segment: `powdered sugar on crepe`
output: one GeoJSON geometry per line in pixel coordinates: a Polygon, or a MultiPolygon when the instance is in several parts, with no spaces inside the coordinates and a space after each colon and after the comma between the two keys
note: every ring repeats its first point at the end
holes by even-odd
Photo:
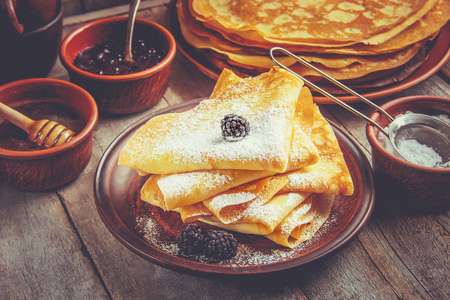
{"type": "Polygon", "coordinates": [[[292,208],[296,206],[300,203],[305,199],[304,195],[299,194],[295,193],[291,193],[283,195],[285,201],[280,205],[269,205],[263,205],[252,210],[247,213],[244,218],[253,220],[254,222],[258,221],[262,223],[272,225],[278,223],[280,220],[280,214],[283,215],[286,211],[289,212],[292,208]]]}
{"type": "Polygon", "coordinates": [[[168,174],[202,170],[226,169],[264,170],[280,173],[285,171],[288,164],[292,133],[292,124],[300,91],[303,83],[287,71],[276,69],[253,78],[244,78],[230,84],[216,88],[211,98],[201,101],[195,108],[179,113],[172,113],[156,116],[136,131],[124,147],[119,158],[119,164],[133,168],[143,173],[160,174],[168,174]],[[228,141],[222,137],[221,120],[227,115],[233,113],[246,119],[250,125],[249,133],[241,141],[228,141]]]}
{"type": "Polygon", "coordinates": [[[322,190],[327,188],[327,182],[324,177],[324,173],[316,171],[311,171],[313,172],[307,172],[303,173],[299,172],[295,172],[291,174],[288,175],[289,183],[289,185],[296,187],[309,187],[311,191],[312,190],[319,190],[319,186],[322,190]]]}
{"type": "Polygon", "coordinates": [[[201,183],[203,189],[213,189],[218,186],[222,186],[229,182],[233,180],[233,177],[225,174],[212,173],[200,172],[191,172],[187,173],[173,174],[169,176],[163,177],[157,181],[159,187],[161,191],[163,191],[165,197],[173,198],[182,196],[187,195],[197,186],[201,183]]]}
{"type": "Polygon", "coordinates": [[[224,194],[214,197],[214,198],[209,204],[212,210],[217,211],[226,206],[228,206],[240,204],[248,202],[255,198],[256,196],[258,196],[253,193],[247,192],[242,192],[238,193],[230,193],[224,194]]]}
{"type": "Polygon", "coordinates": [[[289,236],[295,227],[305,224],[310,221],[316,216],[310,213],[309,217],[304,215],[310,211],[312,205],[301,205],[294,211],[290,217],[285,219],[281,225],[280,227],[282,236],[289,236]]]}
{"type": "Polygon", "coordinates": [[[255,160],[256,157],[262,160],[273,160],[280,161],[288,159],[285,147],[286,135],[286,130],[289,130],[289,121],[284,118],[280,118],[280,116],[289,116],[290,113],[288,109],[281,108],[277,110],[272,109],[261,113],[255,116],[246,111],[249,109],[245,106],[235,106],[229,110],[249,119],[251,129],[249,135],[240,141],[234,142],[229,142],[223,139],[221,132],[220,121],[223,117],[222,115],[204,120],[204,115],[193,112],[183,115],[180,119],[180,125],[169,129],[169,134],[165,136],[165,144],[155,144],[151,154],[160,155],[166,153],[172,153],[175,164],[186,164],[190,163],[199,164],[207,160],[218,161],[225,160],[245,162],[255,160]],[[186,118],[186,122],[182,121],[186,118]]]}

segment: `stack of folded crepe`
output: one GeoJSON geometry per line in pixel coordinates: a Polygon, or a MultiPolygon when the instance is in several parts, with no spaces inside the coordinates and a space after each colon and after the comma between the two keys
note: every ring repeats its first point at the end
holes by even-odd
{"type": "MultiPolygon", "coordinates": [[[[264,73],[274,65],[267,52],[274,47],[282,47],[305,59],[332,77],[356,89],[384,86],[407,78],[426,58],[426,44],[434,39],[450,18],[450,0],[394,1],[387,0],[371,1],[343,1],[322,0],[318,1],[264,0],[178,0],[177,5],[177,13],[183,38],[219,70],[227,68],[242,76],[264,73]]],[[[312,81],[321,80],[318,74],[290,57],[277,57],[279,61],[301,75],[312,81]]],[[[332,92],[343,92],[338,89],[332,92]]]]}
{"type": "Polygon", "coordinates": [[[353,183],[342,153],[332,129],[313,102],[311,93],[296,76],[282,69],[274,68],[256,77],[241,78],[226,69],[222,72],[210,98],[201,102],[190,111],[163,115],[153,118],[136,131],[121,151],[119,164],[135,169],[141,174],[151,174],[141,190],[141,200],[166,210],[178,212],[185,223],[199,220],[225,229],[248,234],[262,235],[281,245],[292,248],[313,236],[329,216],[335,195],[352,195],[353,183]],[[242,140],[230,142],[222,137],[220,120],[229,113],[235,113],[245,118],[250,123],[250,131],[242,140]]]}

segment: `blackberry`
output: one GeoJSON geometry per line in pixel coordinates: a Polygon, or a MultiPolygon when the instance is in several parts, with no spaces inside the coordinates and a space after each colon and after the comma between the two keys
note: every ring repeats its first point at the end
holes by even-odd
{"type": "Polygon", "coordinates": [[[204,243],[205,247],[205,257],[209,259],[218,260],[222,260],[229,259],[235,256],[237,252],[237,247],[238,243],[234,236],[230,233],[224,231],[212,230],[214,231],[209,231],[206,235],[204,243]]]}
{"type": "Polygon", "coordinates": [[[181,255],[186,256],[201,254],[203,251],[204,241],[205,235],[205,231],[203,227],[197,224],[193,223],[189,223],[183,230],[177,238],[176,242],[179,249],[181,255]]]}
{"type": "Polygon", "coordinates": [[[250,130],[250,125],[248,121],[243,117],[233,113],[225,115],[221,122],[222,136],[229,141],[235,141],[242,140],[246,136],[247,136],[250,130]]]}

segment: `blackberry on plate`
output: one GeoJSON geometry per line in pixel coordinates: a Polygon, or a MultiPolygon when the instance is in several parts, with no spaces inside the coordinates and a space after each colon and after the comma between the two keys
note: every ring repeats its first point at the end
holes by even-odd
{"type": "Polygon", "coordinates": [[[237,141],[242,139],[249,134],[250,129],[250,125],[248,121],[243,117],[233,113],[225,115],[225,116],[221,121],[222,136],[229,141],[237,141]]]}
{"type": "Polygon", "coordinates": [[[199,254],[203,253],[203,249],[205,234],[206,233],[203,227],[195,223],[189,223],[183,230],[177,238],[176,242],[179,249],[181,255],[188,256],[199,254]]]}
{"type": "Polygon", "coordinates": [[[204,242],[205,250],[205,257],[209,259],[218,260],[222,260],[229,259],[235,256],[237,252],[238,243],[234,236],[230,233],[223,231],[215,230],[207,232],[204,242]]]}

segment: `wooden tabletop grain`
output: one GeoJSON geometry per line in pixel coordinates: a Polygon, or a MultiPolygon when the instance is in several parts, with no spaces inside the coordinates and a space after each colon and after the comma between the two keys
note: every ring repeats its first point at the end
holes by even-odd
{"type": "MultiPolygon", "coordinates": [[[[101,117],[95,132],[93,156],[88,166],[77,179],[65,187],[53,192],[24,192],[0,185],[0,299],[450,299],[449,268],[450,220],[448,211],[418,214],[412,214],[397,208],[377,198],[374,212],[369,222],[355,239],[336,253],[287,273],[243,278],[213,278],[189,275],[169,270],[147,261],[124,247],[107,229],[96,210],[93,194],[94,175],[101,156],[115,137],[129,125],[151,112],[181,102],[210,95],[215,83],[195,69],[181,54],[178,54],[172,66],[169,88],[163,99],[149,110],[133,115],[111,118],[101,117]]],[[[366,122],[336,105],[321,105],[322,113],[352,136],[370,160],[370,146],[365,135],[366,122]]],[[[407,95],[431,95],[450,98],[450,63],[446,64],[442,70],[425,81],[399,94],[376,100],[377,105],[407,95]]],[[[90,20],[113,15],[124,15],[128,10],[127,5],[64,18],[64,35],[81,24],[90,20]]],[[[163,23],[168,1],[142,1],[138,17],[163,23]]],[[[67,73],[58,60],[49,77],[69,80],[67,73]]],[[[373,109],[361,103],[357,103],[352,106],[368,115],[373,109]]]]}

